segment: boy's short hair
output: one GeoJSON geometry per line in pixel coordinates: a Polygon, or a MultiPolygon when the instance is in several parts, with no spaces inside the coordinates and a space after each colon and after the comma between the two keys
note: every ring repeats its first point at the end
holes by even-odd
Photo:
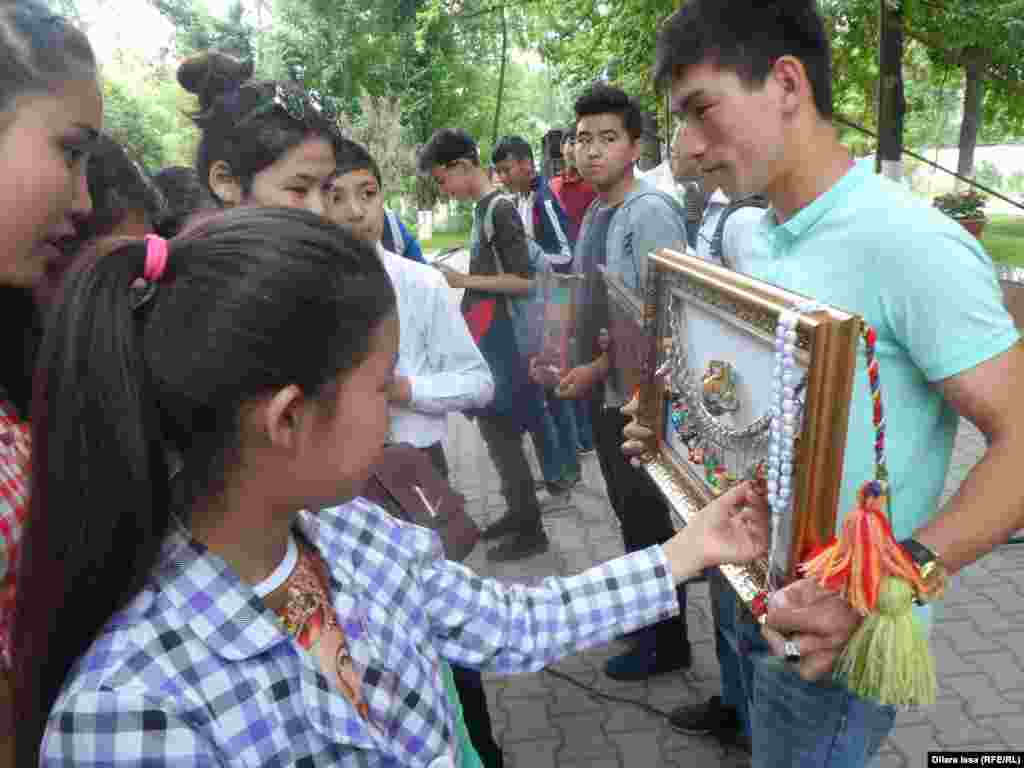
{"type": "Polygon", "coordinates": [[[632,140],[636,141],[642,135],[643,129],[642,111],[638,103],[621,89],[602,82],[596,82],[580,95],[575,103],[574,108],[577,120],[587,116],[605,114],[616,114],[620,116],[625,130],[632,140]]]}
{"type": "Polygon", "coordinates": [[[466,159],[478,166],[480,161],[479,156],[479,149],[475,140],[465,130],[445,128],[436,130],[428,142],[420,151],[418,162],[419,171],[424,174],[429,174],[433,168],[446,165],[460,159],[466,159]]]}
{"type": "Polygon", "coordinates": [[[498,141],[492,153],[492,162],[496,164],[507,159],[520,160],[528,160],[533,161],[533,153],[530,144],[523,138],[519,136],[503,136],[498,141]]]}
{"type": "Polygon", "coordinates": [[[364,170],[371,172],[375,177],[379,186],[383,189],[382,176],[378,164],[368,150],[362,145],[350,139],[342,138],[337,144],[335,151],[336,161],[335,178],[357,171],[364,170]]]}
{"type": "Polygon", "coordinates": [[[691,0],[667,19],[659,31],[653,77],[661,88],[688,68],[705,62],[735,72],[747,86],[762,86],[776,60],[790,54],[802,62],[812,89],[816,108],[822,117],[831,118],[833,113],[830,48],[823,21],[813,0],[777,0],[751,3],[747,0],[691,0]]]}

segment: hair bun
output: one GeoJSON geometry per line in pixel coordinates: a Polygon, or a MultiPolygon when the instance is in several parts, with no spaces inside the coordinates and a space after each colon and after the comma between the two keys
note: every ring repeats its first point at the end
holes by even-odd
{"type": "Polygon", "coordinates": [[[252,61],[243,61],[230,55],[217,51],[207,51],[188,58],[178,68],[177,79],[184,89],[198,96],[201,109],[206,110],[212,106],[217,97],[238,87],[253,76],[254,66],[252,61]]]}

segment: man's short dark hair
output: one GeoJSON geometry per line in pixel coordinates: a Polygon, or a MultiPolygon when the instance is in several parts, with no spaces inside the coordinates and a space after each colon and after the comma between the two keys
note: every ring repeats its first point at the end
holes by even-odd
{"type": "Polygon", "coordinates": [[[812,89],[816,108],[822,117],[830,119],[833,115],[830,49],[822,18],[817,12],[814,0],[780,0],[752,3],[747,0],[691,0],[667,19],[659,31],[653,75],[659,86],[664,87],[690,67],[706,62],[735,72],[747,86],[762,86],[776,60],[786,55],[794,56],[802,62],[812,89]]]}
{"type": "Polygon", "coordinates": [[[362,145],[352,140],[343,138],[339,141],[335,150],[336,162],[335,177],[339,177],[352,172],[364,170],[372,173],[375,177],[379,186],[383,187],[381,174],[378,164],[366,148],[362,145]]]}
{"type": "Polygon", "coordinates": [[[629,96],[621,89],[602,82],[595,82],[576,101],[574,107],[577,120],[587,116],[606,114],[616,114],[620,116],[625,130],[633,141],[639,139],[643,130],[643,122],[642,111],[638,102],[629,96]]]}
{"type": "Polygon", "coordinates": [[[498,141],[492,153],[492,162],[496,164],[507,159],[520,160],[528,160],[533,161],[533,153],[530,144],[523,138],[519,136],[503,136],[498,141]]]}
{"type": "Polygon", "coordinates": [[[479,165],[479,151],[477,143],[468,133],[461,129],[437,129],[420,152],[418,162],[418,167],[421,173],[428,174],[436,167],[443,167],[456,160],[463,159],[469,160],[475,165],[479,165]]]}

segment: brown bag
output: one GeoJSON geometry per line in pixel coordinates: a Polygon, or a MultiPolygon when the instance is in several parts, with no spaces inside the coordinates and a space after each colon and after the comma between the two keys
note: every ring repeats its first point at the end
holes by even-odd
{"type": "Polygon", "coordinates": [[[480,537],[480,530],[466,511],[465,497],[455,491],[437,470],[425,451],[406,443],[387,445],[381,458],[373,468],[362,496],[380,506],[397,518],[436,531],[441,537],[446,557],[451,560],[462,561],[470,554],[480,537]]]}

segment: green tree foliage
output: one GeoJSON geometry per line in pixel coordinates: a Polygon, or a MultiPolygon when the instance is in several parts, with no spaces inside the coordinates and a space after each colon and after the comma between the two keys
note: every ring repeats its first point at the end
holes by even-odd
{"type": "Polygon", "coordinates": [[[236,0],[229,6],[227,18],[221,19],[211,14],[205,6],[195,0],[150,0],[153,6],[172,22],[176,30],[176,46],[178,54],[183,57],[199,51],[218,49],[247,60],[254,58],[254,47],[253,43],[254,29],[245,16],[245,8],[241,0],[236,0]]]}

